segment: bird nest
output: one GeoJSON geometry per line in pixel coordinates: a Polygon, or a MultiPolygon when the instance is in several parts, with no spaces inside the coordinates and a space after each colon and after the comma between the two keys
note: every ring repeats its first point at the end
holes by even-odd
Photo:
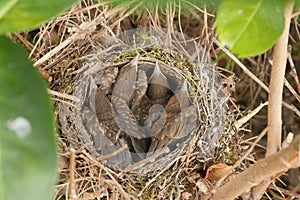
{"type": "Polygon", "coordinates": [[[210,60],[206,55],[205,50],[197,44],[194,40],[174,31],[170,32],[158,28],[154,29],[137,29],[124,32],[115,37],[108,38],[94,51],[88,55],[74,82],[73,95],[77,98],[73,105],[63,103],[58,105],[59,117],[61,124],[61,130],[71,137],[78,137],[81,146],[85,148],[96,158],[105,162],[114,169],[131,173],[146,174],[170,166],[183,154],[187,151],[189,145],[192,140],[198,149],[198,157],[202,159],[208,159],[213,156],[225,127],[227,97],[223,93],[219,75],[214,65],[210,64],[210,60]]]}

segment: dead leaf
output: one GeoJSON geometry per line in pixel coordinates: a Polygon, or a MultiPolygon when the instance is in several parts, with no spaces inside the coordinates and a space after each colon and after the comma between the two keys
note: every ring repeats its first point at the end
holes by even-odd
{"type": "MultiPolygon", "coordinates": [[[[207,178],[209,180],[216,181],[220,179],[222,177],[227,173],[230,171],[232,171],[232,167],[227,165],[228,164],[220,163],[219,164],[213,165],[211,166],[207,169],[205,178],[207,178]]],[[[228,176],[232,175],[233,172],[228,175],[228,176]]]]}

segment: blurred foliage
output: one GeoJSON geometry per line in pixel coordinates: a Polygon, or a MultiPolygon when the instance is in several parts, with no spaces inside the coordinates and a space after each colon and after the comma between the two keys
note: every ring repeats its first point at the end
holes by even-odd
{"type": "Polygon", "coordinates": [[[76,2],[79,0],[62,0],[64,1],[56,0],[45,0],[41,1],[37,0],[28,0],[24,1],[12,0],[0,0],[0,34],[11,32],[23,31],[28,30],[35,28],[40,24],[47,21],[69,8],[76,2]]]}
{"type": "Polygon", "coordinates": [[[41,77],[37,69],[32,66],[28,59],[28,53],[19,45],[14,43],[4,36],[0,36],[0,42],[1,46],[0,51],[0,113],[0,199],[11,200],[28,199],[32,200],[51,199],[53,192],[53,187],[56,182],[56,150],[53,113],[51,104],[46,89],[45,81],[41,77]]]}
{"type": "Polygon", "coordinates": [[[122,6],[122,4],[129,7],[127,8],[132,8],[139,5],[139,9],[146,9],[144,8],[151,9],[149,10],[159,8],[160,11],[165,11],[166,7],[170,5],[175,6],[176,10],[179,5],[181,9],[181,12],[189,12],[189,10],[194,6],[198,6],[196,7],[202,8],[206,7],[209,11],[213,11],[216,10],[220,2],[220,0],[113,0],[107,2],[111,2],[112,6],[117,6],[121,4],[122,6]]]}
{"type": "MultiPolygon", "coordinates": [[[[53,193],[53,188],[56,183],[57,176],[56,169],[57,160],[53,113],[52,107],[46,89],[46,83],[41,77],[38,71],[28,59],[28,53],[19,45],[4,36],[0,36],[0,102],[0,199],[11,200],[28,199],[33,200],[48,199],[52,199],[53,193]]],[[[0,3],[0,34],[19,31],[29,30],[35,27],[57,15],[62,11],[70,8],[75,1],[71,0],[59,1],[61,0],[28,0],[24,1],[12,0],[2,0],[0,3]]]]}

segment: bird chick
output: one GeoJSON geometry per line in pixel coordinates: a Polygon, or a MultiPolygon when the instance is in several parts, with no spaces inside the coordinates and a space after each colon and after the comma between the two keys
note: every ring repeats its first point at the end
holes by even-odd
{"type": "Polygon", "coordinates": [[[110,92],[112,84],[114,83],[119,71],[117,67],[110,67],[106,69],[105,69],[102,74],[99,78],[99,82],[100,86],[99,85],[100,90],[101,90],[106,94],[108,94],[110,92]]]}
{"type": "Polygon", "coordinates": [[[180,127],[181,121],[181,112],[185,109],[190,106],[190,101],[188,88],[186,80],[185,79],[180,90],[178,91],[171,97],[166,106],[167,115],[167,119],[165,127],[162,131],[160,135],[162,140],[166,138],[172,138],[176,136],[180,127]]]}
{"type": "Polygon", "coordinates": [[[108,98],[101,89],[98,89],[95,95],[95,109],[97,118],[100,125],[101,126],[102,126],[104,130],[104,134],[114,143],[116,143],[118,139],[120,134],[120,130],[114,118],[114,116],[112,110],[112,106],[108,98]]]}
{"type": "Polygon", "coordinates": [[[136,118],[128,106],[125,100],[117,96],[113,96],[112,95],[111,100],[113,106],[113,110],[114,118],[117,122],[118,126],[126,135],[139,139],[143,138],[144,136],[143,132],[140,126],[139,126],[136,118]]]}
{"type": "MultiPolygon", "coordinates": [[[[92,112],[90,108],[83,106],[82,111],[82,117],[83,123],[87,132],[90,134],[93,144],[92,144],[95,149],[95,151],[101,155],[111,154],[121,148],[121,145],[123,145],[122,138],[117,141],[119,142],[114,143],[107,137],[107,133],[105,129],[98,122],[96,115],[92,112]]],[[[118,167],[127,167],[132,161],[132,157],[130,152],[129,149],[124,149],[123,151],[106,159],[108,163],[109,163],[113,166],[118,167]]]]}
{"type": "Polygon", "coordinates": [[[166,117],[166,121],[163,128],[160,131],[153,135],[152,140],[152,142],[149,148],[149,152],[153,152],[166,146],[171,142],[173,138],[177,136],[181,131],[185,129],[186,124],[184,119],[182,113],[187,108],[190,106],[190,102],[188,90],[187,83],[188,82],[184,81],[180,90],[177,91],[169,100],[166,106],[166,111],[167,115],[166,117]]]}
{"type": "Polygon", "coordinates": [[[119,97],[125,101],[128,106],[130,101],[132,95],[133,95],[135,89],[135,85],[137,80],[138,66],[139,55],[137,55],[126,65],[121,69],[116,81],[114,87],[112,94],[119,97]]]}
{"type": "Polygon", "coordinates": [[[184,80],[182,85],[180,89],[176,92],[175,93],[169,100],[166,106],[166,110],[169,115],[172,115],[176,113],[181,112],[181,110],[189,106],[190,104],[190,100],[188,88],[186,80],[184,80]]]}
{"type": "Polygon", "coordinates": [[[145,121],[144,124],[145,132],[147,133],[147,137],[151,137],[157,133],[161,131],[165,124],[167,116],[167,113],[165,109],[162,105],[158,104],[156,104],[150,107],[152,108],[149,109],[149,113],[148,117],[145,121]]]}
{"type": "Polygon", "coordinates": [[[148,85],[148,81],[146,73],[144,70],[139,70],[138,73],[137,81],[135,83],[135,89],[132,96],[131,97],[130,102],[130,106],[132,110],[134,110],[140,105],[141,101],[142,97],[143,98],[147,91],[148,85]]]}
{"type": "Polygon", "coordinates": [[[171,94],[171,92],[167,77],[165,76],[161,70],[161,69],[157,62],[156,61],[155,67],[152,74],[149,79],[149,86],[147,94],[148,94],[149,99],[157,102],[157,100],[161,100],[166,103],[169,98],[171,94]]]}

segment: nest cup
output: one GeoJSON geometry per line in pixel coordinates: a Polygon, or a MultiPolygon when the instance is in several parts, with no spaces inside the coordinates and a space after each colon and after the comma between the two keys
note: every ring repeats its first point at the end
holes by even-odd
{"type": "Polygon", "coordinates": [[[179,157],[185,153],[192,140],[196,141],[193,147],[198,153],[198,159],[208,159],[213,156],[223,132],[225,124],[227,99],[223,93],[219,75],[214,65],[210,64],[210,59],[206,54],[204,49],[194,40],[185,36],[181,33],[157,28],[149,29],[136,29],[120,33],[117,37],[110,37],[102,42],[86,59],[75,80],[73,94],[78,100],[72,105],[60,103],[59,108],[59,117],[63,132],[71,138],[76,136],[81,146],[85,147],[95,157],[106,162],[112,168],[138,174],[146,174],[172,165],[179,157]]]}

